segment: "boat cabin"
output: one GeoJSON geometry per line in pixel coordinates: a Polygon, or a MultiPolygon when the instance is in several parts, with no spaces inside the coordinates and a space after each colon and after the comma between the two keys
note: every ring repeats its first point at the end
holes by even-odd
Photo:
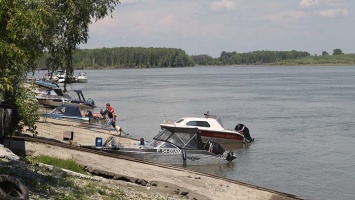
{"type": "Polygon", "coordinates": [[[156,136],[154,137],[152,141],[145,146],[147,148],[160,148],[158,149],[167,148],[175,148],[191,150],[199,150],[203,149],[203,145],[200,134],[199,129],[195,128],[186,128],[170,127],[166,127],[156,136]]]}
{"type": "Polygon", "coordinates": [[[209,117],[203,118],[196,118],[192,117],[182,118],[175,122],[175,125],[180,126],[188,126],[197,127],[210,128],[214,130],[220,130],[220,131],[224,130],[224,127],[222,121],[220,117],[210,115],[209,117]]]}

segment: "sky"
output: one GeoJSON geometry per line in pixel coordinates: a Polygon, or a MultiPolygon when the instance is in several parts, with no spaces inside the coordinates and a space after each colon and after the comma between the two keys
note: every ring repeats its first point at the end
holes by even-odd
{"type": "Polygon", "coordinates": [[[306,51],[313,55],[321,55],[324,50],[332,55],[334,49],[340,49],[345,53],[355,53],[355,0],[120,0],[121,4],[116,6],[112,16],[108,16],[90,25],[88,43],[78,46],[83,49],[122,47],[154,47],[177,48],[184,50],[188,55],[195,55],[206,54],[213,57],[219,57],[222,52],[234,52],[242,53],[260,50],[289,51],[293,50],[306,51]]]}

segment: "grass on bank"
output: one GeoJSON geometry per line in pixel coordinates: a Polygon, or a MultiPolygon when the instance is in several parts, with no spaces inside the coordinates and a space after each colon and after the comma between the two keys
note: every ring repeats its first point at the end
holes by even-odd
{"type": "Polygon", "coordinates": [[[88,174],[73,160],[68,159],[68,160],[43,155],[36,157],[30,157],[30,156],[20,159],[25,162],[10,163],[12,162],[4,163],[0,163],[0,174],[6,174],[19,180],[28,190],[31,199],[38,200],[50,199],[57,200],[83,200],[100,199],[104,200],[117,199],[129,199],[129,190],[120,187],[114,184],[78,177],[69,175],[58,168],[62,168],[74,171],[79,173],[88,174]],[[39,166],[38,163],[42,163],[54,166],[56,167],[52,169],[43,166],[39,166]]]}
{"type": "Polygon", "coordinates": [[[66,160],[48,156],[40,155],[42,156],[33,157],[29,156],[21,159],[19,162],[0,162],[0,174],[5,174],[13,177],[17,179],[28,189],[31,199],[36,200],[45,200],[49,199],[58,200],[89,200],[96,199],[109,200],[113,199],[122,200],[131,200],[135,199],[146,200],[163,200],[176,199],[170,196],[172,194],[155,192],[153,190],[125,185],[123,186],[117,183],[111,182],[94,180],[70,175],[59,169],[57,167],[63,168],[81,173],[83,171],[77,163],[73,159],[66,160]],[[42,163],[54,166],[57,166],[54,168],[50,168],[43,166],[41,166],[37,163],[42,163]]]}
{"type": "Polygon", "coordinates": [[[272,65],[335,65],[333,66],[342,65],[355,65],[355,54],[343,54],[341,55],[333,55],[315,56],[311,56],[298,59],[285,60],[272,63],[272,65]]]}
{"type": "Polygon", "coordinates": [[[45,155],[39,155],[41,156],[33,157],[26,157],[30,162],[34,162],[43,163],[49,165],[53,165],[53,166],[65,169],[79,173],[84,174],[88,174],[82,167],[73,160],[71,159],[63,159],[52,157],[45,155]]]}

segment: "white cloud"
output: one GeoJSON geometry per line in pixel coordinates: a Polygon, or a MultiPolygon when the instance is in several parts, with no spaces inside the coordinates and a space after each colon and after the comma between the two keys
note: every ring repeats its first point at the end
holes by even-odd
{"type": "Polygon", "coordinates": [[[235,3],[231,0],[219,0],[221,1],[216,1],[211,3],[211,7],[212,9],[217,11],[226,9],[227,10],[233,10],[235,7],[235,3]]]}
{"type": "Polygon", "coordinates": [[[170,14],[164,17],[159,21],[159,25],[161,26],[165,26],[167,27],[172,26],[175,22],[176,24],[176,21],[174,15],[170,14]]]}
{"type": "Polygon", "coordinates": [[[349,0],[301,0],[299,4],[301,6],[300,7],[309,9],[311,9],[306,12],[311,16],[319,16],[323,18],[330,18],[342,16],[348,16],[349,14],[349,6],[348,4],[349,0]]]}
{"type": "Polygon", "coordinates": [[[307,8],[322,7],[338,8],[342,8],[346,7],[349,1],[350,0],[301,0],[299,4],[301,6],[299,7],[307,8]]]}
{"type": "Polygon", "coordinates": [[[319,52],[327,48],[332,49],[336,46],[349,52],[355,52],[353,45],[354,39],[350,36],[355,34],[355,29],[348,25],[354,21],[353,13],[355,4],[348,0],[300,0],[296,1],[274,0],[192,0],[121,0],[113,14],[113,18],[107,17],[94,23],[90,27],[90,38],[87,44],[80,47],[85,48],[120,47],[120,46],[165,47],[180,48],[193,55],[202,54],[217,56],[223,51],[229,51],[246,52],[254,50],[293,50],[291,49],[319,52]],[[327,19],[341,17],[341,20],[329,20],[327,19]],[[341,30],[335,32],[330,30],[341,30]],[[333,36],[338,33],[338,37],[333,36]]]}
{"type": "Polygon", "coordinates": [[[293,22],[301,20],[303,18],[307,17],[307,13],[303,12],[305,11],[300,11],[290,10],[289,11],[285,11],[269,15],[265,18],[268,19],[270,21],[274,23],[278,23],[278,24],[282,23],[286,23],[287,24],[292,21],[293,22]]]}
{"type": "Polygon", "coordinates": [[[349,13],[350,12],[346,9],[342,9],[338,8],[340,9],[326,9],[318,11],[318,12],[316,13],[322,17],[332,17],[343,16],[347,16],[349,13]]]}
{"type": "Polygon", "coordinates": [[[311,7],[318,5],[320,5],[318,4],[322,1],[320,0],[300,0],[302,1],[298,4],[302,7],[308,8],[311,7]]]}
{"type": "Polygon", "coordinates": [[[344,8],[348,7],[348,4],[349,0],[324,0],[324,5],[328,6],[326,7],[340,8],[344,8]]]}
{"type": "Polygon", "coordinates": [[[142,1],[140,0],[120,0],[121,4],[131,4],[142,1]]]}

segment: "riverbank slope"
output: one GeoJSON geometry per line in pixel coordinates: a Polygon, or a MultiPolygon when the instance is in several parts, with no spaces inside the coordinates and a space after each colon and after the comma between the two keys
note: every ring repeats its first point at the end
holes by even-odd
{"type": "MultiPolygon", "coordinates": [[[[157,165],[151,165],[143,163],[109,157],[50,145],[31,142],[19,143],[12,141],[10,149],[16,152],[19,148],[23,148],[26,155],[36,156],[41,155],[46,155],[66,159],[70,159],[74,160],[90,172],[99,172],[107,177],[122,177],[112,181],[119,182],[124,187],[138,187],[142,193],[152,192],[152,187],[158,193],[164,196],[169,196],[174,199],[242,199],[258,199],[263,200],[268,199],[272,200],[289,199],[299,199],[291,195],[283,194],[279,192],[256,186],[245,184],[240,184],[213,177],[206,176],[201,173],[182,169],[180,170],[172,169],[157,165]],[[139,180],[143,180],[149,183],[155,183],[156,187],[141,185],[139,180]]],[[[47,138],[52,140],[61,141],[75,145],[93,145],[96,137],[102,137],[104,142],[110,136],[105,130],[87,127],[83,127],[80,123],[46,118],[48,119],[42,119],[37,123],[38,137],[47,138]],[[63,131],[68,131],[73,132],[73,137],[71,141],[63,140],[63,131]]],[[[135,145],[137,140],[123,137],[114,137],[121,143],[125,145],[135,145]]],[[[10,145],[8,141],[4,145],[6,146],[10,145]]],[[[98,189],[103,185],[97,184],[98,189]]]]}

